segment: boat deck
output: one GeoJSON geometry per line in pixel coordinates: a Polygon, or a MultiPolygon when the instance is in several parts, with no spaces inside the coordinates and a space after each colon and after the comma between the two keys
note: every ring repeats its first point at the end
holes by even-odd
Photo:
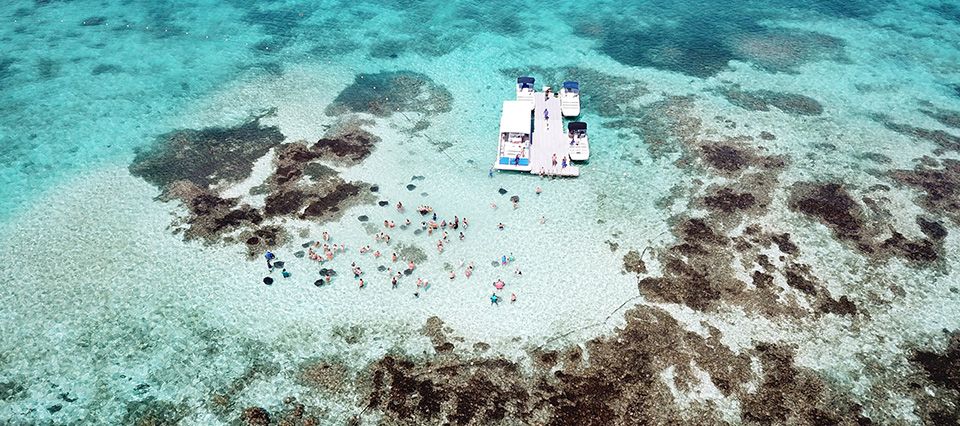
{"type": "Polygon", "coordinates": [[[563,158],[569,154],[569,143],[564,130],[560,99],[553,96],[546,98],[544,92],[534,92],[534,129],[531,137],[530,156],[531,173],[555,176],[567,176],[572,177],[579,176],[579,168],[568,161],[567,167],[562,167],[563,158]],[[549,119],[544,118],[544,109],[548,112],[549,119]],[[554,154],[556,155],[557,165],[553,165],[554,154]]]}

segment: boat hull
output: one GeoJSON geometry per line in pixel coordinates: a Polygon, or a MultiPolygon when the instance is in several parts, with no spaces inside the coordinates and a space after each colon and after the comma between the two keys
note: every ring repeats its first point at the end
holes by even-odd
{"type": "Polygon", "coordinates": [[[585,161],[589,159],[590,151],[588,138],[581,138],[577,143],[570,146],[568,154],[571,160],[576,161],[585,161]]]}

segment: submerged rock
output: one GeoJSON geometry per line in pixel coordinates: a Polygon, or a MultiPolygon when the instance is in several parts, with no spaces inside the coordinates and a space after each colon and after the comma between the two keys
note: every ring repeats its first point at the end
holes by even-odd
{"type": "Polygon", "coordinates": [[[405,186],[408,191],[412,191],[416,189],[417,187],[417,186],[413,184],[409,184],[405,186]]]}
{"type": "Polygon", "coordinates": [[[625,271],[639,275],[647,272],[647,269],[643,260],[641,253],[635,250],[629,250],[623,257],[623,266],[625,271]]]}
{"type": "Polygon", "coordinates": [[[366,215],[361,215],[357,217],[360,222],[367,222],[369,219],[370,218],[366,215]]]}
{"type": "Polygon", "coordinates": [[[724,187],[717,190],[703,198],[703,203],[712,210],[725,213],[730,213],[739,210],[747,210],[753,208],[756,204],[756,198],[750,193],[739,193],[728,187],[724,187]]]}
{"type": "Polygon", "coordinates": [[[769,111],[772,106],[788,114],[804,116],[814,116],[823,114],[823,108],[819,102],[812,98],[798,94],[777,92],[765,90],[753,91],[744,91],[737,87],[731,87],[720,91],[722,95],[731,103],[742,108],[754,111],[769,111]]]}
{"type": "Polygon", "coordinates": [[[507,190],[503,188],[499,188],[498,191],[499,194],[502,195],[506,194],[508,192],[507,190]]]}
{"type": "Polygon", "coordinates": [[[923,233],[933,240],[942,240],[948,235],[948,231],[946,229],[939,221],[933,220],[929,220],[919,215],[916,220],[918,225],[923,233]]]}
{"type": "Polygon", "coordinates": [[[269,413],[266,409],[259,407],[250,407],[243,410],[241,417],[241,421],[244,426],[269,426],[270,422],[270,417],[269,413]]]}
{"type": "Polygon", "coordinates": [[[267,285],[271,285],[274,281],[274,279],[273,278],[268,276],[263,278],[263,283],[267,285]]]}
{"type": "Polygon", "coordinates": [[[862,210],[859,206],[840,184],[834,183],[796,183],[791,190],[788,205],[790,209],[818,219],[833,230],[840,239],[859,239],[860,235],[863,230],[865,220],[862,210]]]}
{"type": "Polygon", "coordinates": [[[212,127],[199,130],[186,129],[160,135],[153,144],[145,149],[137,150],[135,157],[129,168],[132,175],[140,177],[161,189],[177,181],[188,181],[202,188],[208,188],[213,184],[221,181],[238,182],[248,176],[252,170],[253,163],[282,142],[284,137],[277,126],[262,126],[259,120],[270,113],[266,113],[233,127],[212,127]]]}
{"type": "Polygon", "coordinates": [[[882,121],[887,128],[898,133],[918,139],[925,140],[933,143],[939,147],[933,152],[938,155],[942,154],[948,151],[960,152],[960,137],[951,134],[942,130],[933,130],[916,127],[910,125],[891,122],[882,117],[882,121]]]}
{"type": "Polygon", "coordinates": [[[446,88],[432,80],[426,75],[410,71],[386,71],[372,74],[358,74],[352,84],[343,89],[325,111],[327,115],[333,116],[348,113],[367,113],[381,117],[387,117],[398,111],[412,111],[427,114],[436,114],[450,111],[453,97],[446,88]]]}
{"type": "Polygon", "coordinates": [[[380,201],[378,201],[378,205],[382,207],[386,206],[390,203],[388,201],[382,200],[380,201]]]}
{"type": "Polygon", "coordinates": [[[960,226],[960,161],[948,159],[942,161],[943,167],[922,164],[918,164],[913,170],[890,170],[887,175],[902,185],[913,188],[922,194],[915,202],[921,207],[932,214],[946,216],[956,224],[960,226]]]}
{"type": "Polygon", "coordinates": [[[351,164],[356,164],[368,157],[376,145],[381,139],[363,128],[363,126],[371,122],[357,120],[341,123],[311,146],[311,150],[327,158],[334,159],[351,164]]]}

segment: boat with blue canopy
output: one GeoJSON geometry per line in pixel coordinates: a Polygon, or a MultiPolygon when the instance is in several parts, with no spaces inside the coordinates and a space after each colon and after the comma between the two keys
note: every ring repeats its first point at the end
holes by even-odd
{"type": "Polygon", "coordinates": [[[561,112],[564,117],[576,117],[580,115],[580,90],[579,83],[575,81],[565,81],[559,93],[561,102],[561,112]]]}
{"type": "Polygon", "coordinates": [[[535,80],[533,77],[525,76],[517,77],[516,96],[516,100],[527,102],[529,105],[531,111],[534,106],[534,97],[535,91],[534,86],[535,80]]]}

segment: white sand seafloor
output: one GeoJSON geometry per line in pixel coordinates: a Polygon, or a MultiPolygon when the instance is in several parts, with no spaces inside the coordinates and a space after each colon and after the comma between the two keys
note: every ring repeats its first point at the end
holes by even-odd
{"type": "MultiPolygon", "coordinates": [[[[875,119],[880,113],[917,127],[958,133],[917,110],[928,105],[960,111],[960,98],[943,87],[960,79],[957,32],[939,32],[924,6],[903,2],[864,20],[784,15],[769,26],[819,32],[844,41],[844,59],[810,60],[786,72],[772,72],[739,60],[709,78],[619,63],[567,25],[547,25],[563,14],[555,11],[532,31],[512,38],[496,33],[468,39],[439,57],[405,51],[390,60],[369,58],[366,48],[320,58],[303,54],[307,41],[294,37],[278,71],[233,66],[260,61],[245,48],[260,36],[245,34],[233,11],[222,12],[218,47],[222,58],[207,64],[185,41],[136,66],[130,98],[111,92],[109,103],[83,106],[48,124],[23,120],[53,117],[45,105],[86,102],[46,98],[32,105],[23,87],[1,99],[11,105],[29,105],[1,124],[11,141],[33,126],[41,139],[69,138],[2,157],[3,206],[0,241],[6,259],[0,271],[0,383],[22,385],[17,397],[0,403],[0,424],[121,423],[139,401],[167,401],[184,407],[183,424],[222,424],[209,397],[250,371],[258,371],[235,398],[240,406],[277,407],[286,395],[323,410],[326,423],[343,423],[363,409],[362,395],[311,392],[298,377],[297,366],[315,359],[334,360],[357,373],[390,353],[425,358],[435,350],[421,330],[429,317],[439,317],[458,339],[457,353],[471,354],[477,341],[491,345],[486,354],[527,363],[533,348],[579,346],[624,324],[623,313],[638,304],[662,309],[692,332],[705,337],[712,326],[736,354],[763,342],[780,342],[796,351],[795,362],[857,398],[871,418],[908,423],[921,422],[908,396],[895,394],[875,403],[874,382],[896,376],[864,370],[882,364],[895,372],[912,371],[905,354],[916,348],[943,348],[943,331],[960,329],[960,229],[947,221],[941,261],[925,269],[895,257],[877,262],[850,248],[826,227],[787,208],[788,186],[799,181],[840,181],[862,193],[878,183],[893,186],[879,196],[890,212],[889,224],[912,239],[922,237],[914,218],[925,213],[914,189],[892,185],[862,153],[880,153],[891,159],[882,169],[911,169],[936,146],[893,132],[875,119]],[[763,143],[764,155],[785,155],[792,163],[780,174],[769,210],[752,222],[787,230],[802,251],[796,261],[809,265],[833,296],[847,295],[869,314],[855,317],[830,314],[793,319],[772,318],[726,303],[710,313],[648,299],[638,290],[637,276],[623,270],[626,250],[656,250],[676,241],[671,231],[677,215],[702,213],[686,203],[699,184],[725,180],[694,175],[677,163],[679,153],[653,157],[644,138],[601,125],[614,120],[585,105],[583,120],[590,123],[592,153],[577,179],[543,179],[529,174],[487,173],[494,154],[500,102],[513,97],[513,80],[502,69],[584,68],[641,84],[647,90],[622,94],[622,106],[641,109],[673,97],[692,96],[691,115],[703,121],[700,137],[714,139],[772,131],[777,139],[763,143]],[[128,171],[135,150],[174,130],[236,125],[257,112],[276,108],[261,124],[277,126],[288,142],[315,141],[343,120],[324,111],[358,74],[414,70],[453,93],[450,111],[434,115],[402,110],[384,118],[358,112],[347,118],[372,121],[366,128],[381,139],[370,156],[355,166],[331,164],[345,180],[378,184],[376,198],[390,203],[351,205],[334,221],[277,220],[292,236],[287,244],[274,250],[292,275],[266,287],[261,281],[268,273],[261,255],[249,261],[244,245],[186,241],[172,226],[186,211],[177,201],[160,201],[161,190],[128,171]],[[412,208],[430,204],[442,218],[469,218],[463,242],[453,232],[443,254],[436,251],[436,238],[391,228],[392,246],[374,242],[369,229],[383,230],[382,221],[423,220],[412,208]],[[812,117],[737,108],[717,92],[726,87],[804,94],[820,102],[824,113],[812,117]],[[429,258],[394,290],[380,265],[402,268],[387,258],[398,244],[418,246],[429,258]],[[138,79],[162,56],[184,68],[165,83],[173,87],[182,79],[196,85],[180,97],[138,79]],[[293,254],[326,231],[350,249],[323,266],[293,254]],[[332,286],[314,287],[320,266],[338,270],[332,286]],[[915,34],[890,27],[907,12],[914,13],[915,34]],[[348,271],[354,261],[364,269],[367,288],[360,289],[348,271]],[[493,280],[507,281],[499,306],[490,305],[493,280]],[[366,243],[385,252],[385,260],[357,252],[366,243]],[[431,287],[414,298],[416,276],[429,279],[431,287]],[[505,254],[516,259],[507,266],[490,265],[505,254]],[[162,107],[145,106],[142,97],[162,99],[162,107]],[[478,268],[469,280],[462,265],[470,261],[478,268]],[[398,200],[408,207],[403,214],[392,208],[398,200]],[[424,130],[412,130],[421,119],[431,124],[424,130]],[[564,40],[562,50],[544,40],[564,40]],[[517,209],[508,199],[520,196],[517,209]]],[[[727,423],[740,423],[741,402],[723,395],[704,370],[694,368],[701,386],[675,386],[675,370],[667,367],[659,376],[678,406],[687,408],[711,401],[727,423]]],[[[261,207],[264,197],[248,194],[271,175],[274,149],[256,162],[248,179],[220,186],[221,193],[261,207]]],[[[46,90],[67,93],[89,76],[65,73],[46,90]]],[[[371,7],[367,28],[390,27],[399,18],[371,7]]],[[[381,35],[373,30],[355,36],[361,45],[373,44],[381,35]]],[[[204,14],[192,9],[181,16],[184,29],[204,14]]],[[[96,11],[64,9],[63,15],[75,21],[96,11]]],[[[647,277],[662,272],[650,254],[647,277]]],[[[737,266],[740,278],[748,282],[751,271],[737,266]]],[[[54,21],[54,8],[36,13],[54,21]]],[[[143,52],[115,53],[118,61],[143,52]]],[[[937,158],[960,158],[955,150],[937,158]]],[[[149,50],[166,45],[150,39],[149,50]]]]}

